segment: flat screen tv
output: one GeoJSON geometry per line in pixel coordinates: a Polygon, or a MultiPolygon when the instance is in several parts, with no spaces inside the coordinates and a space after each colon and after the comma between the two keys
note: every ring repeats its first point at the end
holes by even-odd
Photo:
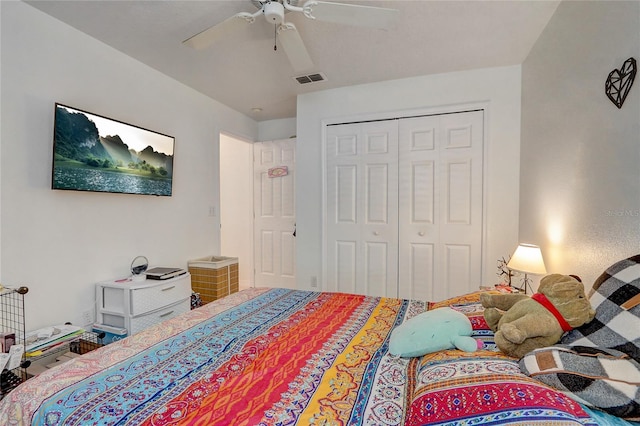
{"type": "Polygon", "coordinates": [[[52,189],[167,196],[172,196],[173,160],[175,138],[61,104],[55,103],[53,164],[52,171],[52,189]]]}

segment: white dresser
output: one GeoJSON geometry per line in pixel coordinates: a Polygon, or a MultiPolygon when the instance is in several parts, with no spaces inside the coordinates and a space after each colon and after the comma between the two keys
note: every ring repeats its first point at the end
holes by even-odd
{"type": "Polygon", "coordinates": [[[114,327],[126,328],[129,336],[135,334],[150,326],[188,311],[191,307],[191,276],[188,272],[175,278],[164,280],[145,280],[141,281],[121,280],[102,282],[96,284],[96,305],[97,322],[114,327]]]}

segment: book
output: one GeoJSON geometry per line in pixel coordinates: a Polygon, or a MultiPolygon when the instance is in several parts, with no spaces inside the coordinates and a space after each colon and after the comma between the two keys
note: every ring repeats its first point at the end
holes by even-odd
{"type": "Polygon", "coordinates": [[[180,268],[166,267],[156,267],[150,269],[146,271],[146,277],[149,279],[159,280],[163,280],[171,278],[185,274],[186,270],[180,268]]]}

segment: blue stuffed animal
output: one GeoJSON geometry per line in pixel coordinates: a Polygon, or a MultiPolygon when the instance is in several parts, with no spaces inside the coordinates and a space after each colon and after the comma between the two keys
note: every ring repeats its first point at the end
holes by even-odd
{"type": "Polygon", "coordinates": [[[443,350],[456,348],[466,352],[473,352],[482,347],[482,342],[472,338],[472,325],[467,316],[448,307],[443,307],[419,314],[403,323],[393,330],[390,338],[389,353],[394,356],[405,357],[415,357],[443,350]]]}

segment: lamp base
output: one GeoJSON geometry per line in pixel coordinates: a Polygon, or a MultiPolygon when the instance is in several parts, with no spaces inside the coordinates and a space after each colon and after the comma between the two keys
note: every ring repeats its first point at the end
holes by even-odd
{"type": "Polygon", "coordinates": [[[532,281],[525,272],[522,282],[522,287],[517,287],[512,285],[512,287],[520,291],[524,292],[524,294],[529,294],[527,290],[527,287],[532,295],[534,292],[531,286],[532,281]]]}

